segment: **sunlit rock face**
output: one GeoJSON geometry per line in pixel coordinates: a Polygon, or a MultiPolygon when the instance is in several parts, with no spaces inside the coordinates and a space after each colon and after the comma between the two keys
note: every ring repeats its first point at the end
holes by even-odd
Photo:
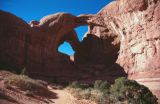
{"type": "Polygon", "coordinates": [[[91,49],[87,50],[89,56],[88,57],[96,62],[102,61],[100,62],[107,64],[107,62],[112,62],[107,65],[111,67],[115,60],[128,75],[128,78],[136,80],[140,83],[145,85],[149,87],[157,96],[160,96],[160,10],[160,0],[118,0],[112,2],[104,8],[97,14],[104,19],[96,19],[100,23],[104,23],[107,25],[104,27],[90,27],[89,33],[84,37],[83,44],[85,44],[86,38],[89,41],[93,40],[92,44],[84,45],[84,48],[90,47],[91,49]],[[92,38],[96,37],[97,39],[92,38]]]}

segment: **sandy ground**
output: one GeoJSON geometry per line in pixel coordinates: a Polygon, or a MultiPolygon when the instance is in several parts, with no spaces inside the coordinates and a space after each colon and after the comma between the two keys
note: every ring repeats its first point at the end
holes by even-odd
{"type": "Polygon", "coordinates": [[[73,103],[74,99],[71,94],[70,94],[66,91],[65,90],[53,89],[50,87],[48,87],[50,91],[51,91],[57,94],[57,99],[50,99],[53,103],[51,104],[74,104],[74,101],[73,103]]]}
{"type": "Polygon", "coordinates": [[[79,100],[75,98],[65,89],[56,88],[58,87],[53,85],[48,85],[48,89],[50,90],[50,93],[48,94],[52,95],[47,97],[46,95],[40,96],[42,95],[27,95],[27,93],[26,92],[21,90],[17,87],[9,85],[10,84],[5,83],[4,78],[8,76],[13,75],[12,73],[4,71],[0,71],[0,104],[96,104],[90,101],[86,100],[83,99],[79,100]]]}
{"type": "Polygon", "coordinates": [[[53,103],[50,104],[96,104],[90,101],[84,100],[79,100],[75,99],[72,95],[65,90],[64,89],[60,90],[58,89],[54,89],[49,86],[48,88],[51,89],[49,90],[57,94],[57,99],[50,99],[53,103]]]}

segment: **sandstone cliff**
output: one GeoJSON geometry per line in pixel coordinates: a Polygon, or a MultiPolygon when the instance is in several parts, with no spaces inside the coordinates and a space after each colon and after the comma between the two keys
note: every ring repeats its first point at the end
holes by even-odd
{"type": "MultiPolygon", "coordinates": [[[[160,0],[118,0],[112,2],[101,10],[97,15],[104,18],[99,21],[97,18],[97,22],[101,23],[101,24],[105,23],[107,27],[101,28],[103,27],[89,27],[90,29],[89,33],[86,34],[82,43],[84,48],[84,51],[88,54],[87,58],[95,63],[99,62],[104,64],[108,66],[112,66],[114,62],[121,66],[128,76],[128,78],[136,80],[140,83],[145,85],[149,87],[156,94],[160,97],[160,77],[159,79],[160,73],[160,11],[159,13],[160,7],[160,0]]],[[[113,71],[113,66],[112,69],[113,71]]]]}

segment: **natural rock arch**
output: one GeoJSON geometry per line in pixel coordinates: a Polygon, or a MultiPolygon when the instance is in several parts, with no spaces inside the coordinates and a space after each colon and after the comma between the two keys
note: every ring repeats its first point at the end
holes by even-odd
{"type": "Polygon", "coordinates": [[[95,15],[81,15],[77,17],[71,14],[67,13],[56,13],[58,14],[54,14],[43,17],[40,21],[41,22],[36,21],[32,21],[29,23],[31,27],[32,28],[45,33],[46,37],[48,37],[48,40],[46,41],[49,41],[48,46],[49,50],[53,52],[57,51],[58,46],[65,41],[67,42],[72,46],[73,50],[78,51],[80,49],[81,45],[78,39],[76,31],[73,29],[79,26],[86,25],[99,25],[90,20],[95,15]]]}

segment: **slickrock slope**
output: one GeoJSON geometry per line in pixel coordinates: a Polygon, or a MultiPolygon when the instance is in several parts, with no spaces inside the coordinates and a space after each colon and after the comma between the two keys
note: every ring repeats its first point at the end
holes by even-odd
{"type": "MultiPolygon", "coordinates": [[[[128,78],[136,80],[141,83],[147,86],[158,96],[160,96],[160,10],[160,0],[117,0],[112,2],[100,11],[97,15],[104,19],[97,19],[97,23],[98,22],[102,24],[105,23],[107,27],[97,27],[91,26],[89,31],[84,38],[83,43],[84,51],[87,50],[88,56],[87,55],[88,60],[92,60],[94,63],[98,63],[98,62],[106,64],[110,66],[116,61],[117,65],[118,63],[128,75],[128,78]],[[90,49],[87,48],[90,47],[90,49]]],[[[81,58],[83,59],[87,57],[81,58]]]]}

